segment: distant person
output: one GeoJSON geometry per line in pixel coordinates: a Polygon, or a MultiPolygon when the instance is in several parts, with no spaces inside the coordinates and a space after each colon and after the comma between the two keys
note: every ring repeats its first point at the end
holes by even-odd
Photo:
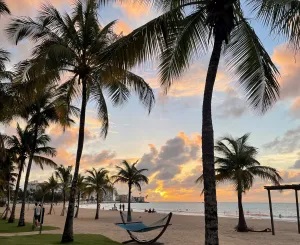
{"type": "Polygon", "coordinates": [[[122,208],[122,204],[120,203],[119,208],[120,212],[122,208]]]}
{"type": "Polygon", "coordinates": [[[148,213],[152,213],[151,207],[150,209],[149,207],[148,213]]]}
{"type": "Polygon", "coordinates": [[[145,208],[145,212],[148,212],[147,208],[146,210],[145,208]]]}
{"type": "Polygon", "coordinates": [[[125,204],[123,204],[122,207],[123,211],[125,211],[125,204]]]}
{"type": "Polygon", "coordinates": [[[39,226],[40,217],[41,213],[41,205],[38,206],[38,203],[35,203],[34,211],[34,215],[35,227],[39,226]]]}
{"type": "Polygon", "coordinates": [[[154,208],[152,209],[152,213],[155,213],[156,212],[154,208]]]}

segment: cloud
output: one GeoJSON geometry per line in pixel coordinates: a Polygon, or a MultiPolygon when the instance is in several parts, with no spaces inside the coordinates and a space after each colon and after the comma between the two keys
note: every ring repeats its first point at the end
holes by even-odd
{"type": "Polygon", "coordinates": [[[300,70],[300,54],[295,54],[293,50],[289,48],[286,44],[284,44],[276,47],[272,56],[273,61],[277,64],[280,69],[281,76],[279,80],[279,81],[281,88],[281,97],[282,99],[287,98],[293,98],[298,97],[298,96],[300,92],[299,80],[300,70]]]}
{"type": "Polygon", "coordinates": [[[300,116],[300,96],[299,98],[300,90],[299,82],[300,72],[300,54],[294,52],[287,44],[283,44],[276,47],[272,56],[273,61],[276,63],[279,68],[281,75],[279,79],[280,87],[281,87],[280,92],[280,96],[281,100],[292,100],[292,104],[290,108],[290,113],[292,117],[299,118],[300,116]]]}
{"type": "Polygon", "coordinates": [[[129,0],[125,1],[121,2],[123,3],[116,3],[116,6],[119,7],[126,16],[131,19],[140,19],[144,16],[148,14],[149,14],[150,9],[149,5],[142,4],[138,3],[135,3],[135,1],[129,0]]]}
{"type": "MultiPolygon", "coordinates": [[[[48,3],[47,2],[47,1],[41,0],[6,0],[6,2],[13,15],[23,15],[21,16],[31,15],[41,8],[42,4],[48,3]]],[[[72,0],[63,0],[65,1],[57,0],[50,0],[52,1],[48,1],[50,3],[57,8],[67,7],[73,4],[75,2],[72,0]]]]}
{"type": "Polygon", "coordinates": [[[92,167],[96,168],[96,169],[101,167],[108,168],[113,168],[118,161],[120,160],[116,159],[115,160],[116,154],[117,153],[109,150],[103,150],[99,153],[93,154],[84,154],[81,159],[81,167],[85,169],[92,168],[92,167]]]}
{"type": "Polygon", "coordinates": [[[300,118],[300,97],[297,97],[293,102],[290,108],[290,112],[291,116],[293,116],[295,118],[300,118]]]}
{"type": "Polygon", "coordinates": [[[296,127],[298,128],[288,130],[281,138],[279,137],[276,138],[272,141],[263,145],[264,148],[267,149],[272,150],[278,153],[287,153],[292,152],[296,150],[300,147],[300,127],[296,127]]]}
{"type": "Polygon", "coordinates": [[[226,94],[224,100],[219,100],[217,106],[218,110],[216,110],[216,116],[220,118],[236,118],[240,117],[246,113],[247,111],[248,113],[248,108],[246,102],[241,99],[234,90],[230,89],[226,92],[226,94]]]}
{"type": "Polygon", "coordinates": [[[118,21],[116,24],[114,29],[116,34],[121,34],[126,35],[128,34],[133,30],[126,22],[122,21],[118,21]]]}
{"type": "Polygon", "coordinates": [[[166,142],[159,150],[153,145],[149,145],[150,149],[150,153],[144,154],[140,161],[138,165],[141,168],[148,168],[150,174],[157,173],[156,178],[162,180],[170,180],[174,178],[177,174],[180,174],[181,170],[181,166],[185,165],[191,161],[199,160],[201,156],[199,156],[201,144],[201,136],[197,134],[190,138],[185,133],[181,132],[175,137],[166,141],[166,142]]]}
{"type": "Polygon", "coordinates": [[[293,166],[290,167],[290,169],[300,169],[300,160],[296,160],[293,166]]]}

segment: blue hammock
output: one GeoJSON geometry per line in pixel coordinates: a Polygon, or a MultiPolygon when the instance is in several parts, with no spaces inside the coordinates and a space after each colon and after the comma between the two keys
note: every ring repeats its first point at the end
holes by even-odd
{"type": "Polygon", "coordinates": [[[161,228],[165,226],[165,223],[164,225],[154,226],[148,226],[141,222],[132,222],[130,223],[117,223],[116,225],[128,231],[135,232],[146,232],[161,228]]]}
{"type": "Polygon", "coordinates": [[[146,225],[142,222],[134,222],[126,223],[122,212],[120,211],[121,218],[123,223],[117,223],[115,224],[121,228],[125,229],[130,236],[131,240],[123,242],[123,244],[135,241],[136,242],[142,244],[149,244],[153,243],[159,239],[166,230],[169,225],[171,225],[170,222],[173,213],[169,213],[167,216],[160,220],[148,226],[146,225]],[[132,232],[138,233],[142,233],[158,229],[159,229],[162,228],[162,231],[154,238],[150,240],[146,240],[140,239],[133,234],[132,232]]]}

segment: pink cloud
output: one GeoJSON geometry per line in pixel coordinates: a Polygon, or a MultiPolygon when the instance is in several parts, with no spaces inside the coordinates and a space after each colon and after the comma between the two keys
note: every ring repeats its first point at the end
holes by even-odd
{"type": "Polygon", "coordinates": [[[149,13],[150,7],[147,5],[146,5],[132,1],[133,0],[126,0],[128,1],[124,1],[121,3],[117,3],[116,6],[120,7],[122,11],[126,14],[128,18],[135,19],[136,19],[140,18],[149,13]]]}
{"type": "Polygon", "coordinates": [[[116,34],[121,34],[126,35],[128,34],[133,30],[126,22],[122,21],[118,21],[116,24],[114,29],[115,29],[116,34]]]}

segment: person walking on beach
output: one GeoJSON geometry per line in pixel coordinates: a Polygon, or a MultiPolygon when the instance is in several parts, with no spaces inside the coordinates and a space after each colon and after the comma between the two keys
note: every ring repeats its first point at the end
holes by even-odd
{"type": "Polygon", "coordinates": [[[120,202],[119,207],[120,212],[122,208],[122,204],[120,202]]]}
{"type": "Polygon", "coordinates": [[[125,211],[125,204],[123,204],[122,207],[123,211],[125,211]]]}
{"type": "Polygon", "coordinates": [[[40,204],[38,207],[38,203],[35,203],[34,214],[34,219],[35,227],[38,227],[39,225],[40,218],[41,212],[41,208],[40,204]]]}

